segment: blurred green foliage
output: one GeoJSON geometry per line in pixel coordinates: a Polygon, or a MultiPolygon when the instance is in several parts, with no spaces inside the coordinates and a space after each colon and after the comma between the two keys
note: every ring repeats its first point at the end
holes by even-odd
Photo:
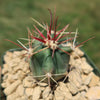
{"type": "Polygon", "coordinates": [[[0,0],[0,55],[1,55],[6,51],[9,49],[14,48],[16,48],[16,46],[4,40],[4,39],[8,39],[16,42],[16,39],[23,37],[27,37],[27,31],[26,27],[29,27],[31,30],[33,27],[33,22],[30,18],[30,17],[34,17],[36,19],[41,22],[43,21],[45,22],[49,22],[50,18],[49,15],[49,11],[48,13],[47,8],[49,8],[53,11],[56,5],[56,15],[60,17],[59,18],[58,23],[60,23],[60,25],[59,29],[63,28],[66,24],[70,24],[70,26],[68,29],[68,31],[75,31],[77,27],[79,30],[79,36],[78,41],[80,42],[85,40],[89,38],[94,35],[96,37],[84,44],[84,49],[98,67],[100,68],[100,27],[100,0],[0,0]]]}

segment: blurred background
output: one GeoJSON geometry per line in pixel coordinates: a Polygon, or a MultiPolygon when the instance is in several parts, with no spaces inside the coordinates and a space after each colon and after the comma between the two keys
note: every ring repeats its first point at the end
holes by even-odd
{"type": "Polygon", "coordinates": [[[77,41],[81,42],[85,40],[86,40],[92,36],[95,36],[95,38],[91,40],[84,44],[83,48],[86,52],[91,58],[100,70],[100,67],[100,25],[100,0],[0,0],[0,56],[6,51],[13,48],[17,48],[17,46],[13,45],[13,44],[6,41],[3,39],[8,39],[13,41],[16,42],[16,39],[23,37],[26,37],[27,39],[27,29],[25,28],[29,27],[31,30],[33,27],[34,22],[29,18],[32,17],[36,19],[40,22],[44,21],[49,23],[50,18],[49,15],[47,8],[50,8],[53,12],[56,5],[56,16],[60,16],[59,17],[58,23],[60,23],[60,25],[59,29],[63,28],[66,24],[70,24],[68,31],[75,31],[77,27],[79,30],[79,36],[77,41]]]}

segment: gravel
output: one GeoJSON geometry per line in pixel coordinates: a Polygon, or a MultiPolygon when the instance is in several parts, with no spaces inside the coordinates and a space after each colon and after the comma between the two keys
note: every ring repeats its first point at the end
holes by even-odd
{"type": "Polygon", "coordinates": [[[32,75],[32,73],[29,67],[29,63],[25,61],[25,58],[21,56],[23,55],[25,51],[14,51],[13,53],[11,52],[6,52],[6,54],[4,57],[5,64],[3,66],[2,73],[3,77],[3,81],[1,85],[4,89],[4,91],[3,91],[7,98],[7,100],[95,100],[100,99],[100,77],[96,75],[93,73],[93,69],[87,62],[85,57],[83,56],[84,54],[81,50],[77,48],[71,55],[70,57],[70,61],[69,63],[71,67],[70,66],[70,70],[67,76],[67,81],[60,81],[56,82],[59,84],[56,84],[50,87],[48,84],[49,83],[42,82],[38,83],[38,82],[32,75]],[[77,55],[76,53],[77,51],[77,55]]]}

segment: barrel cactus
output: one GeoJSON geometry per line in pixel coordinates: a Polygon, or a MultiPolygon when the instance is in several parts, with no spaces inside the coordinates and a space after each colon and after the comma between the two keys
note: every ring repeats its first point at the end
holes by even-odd
{"type": "Polygon", "coordinates": [[[44,31],[42,33],[34,24],[35,31],[33,32],[37,34],[37,36],[34,36],[28,28],[28,46],[26,46],[21,42],[18,40],[16,40],[20,43],[18,44],[12,41],[8,40],[6,41],[9,41],[18,46],[26,51],[25,55],[24,55],[29,63],[30,63],[30,68],[33,74],[33,78],[34,77],[41,82],[43,81],[48,82],[49,86],[50,84],[51,83],[56,83],[57,85],[57,81],[65,77],[66,77],[68,70],[69,66],[69,62],[71,51],[72,53],[75,49],[76,48],[80,46],[87,41],[91,39],[91,38],[79,44],[76,44],[77,33],[77,29],[74,37],[71,37],[72,32],[66,32],[64,31],[68,28],[69,24],[68,24],[63,28],[62,29],[57,31],[58,26],[57,23],[58,17],[55,16],[55,12],[54,15],[53,17],[53,15],[50,9],[49,8],[50,16],[50,25],[46,24],[40,24],[39,22],[32,18],[33,21],[37,23],[40,27],[42,27],[44,31]]]}

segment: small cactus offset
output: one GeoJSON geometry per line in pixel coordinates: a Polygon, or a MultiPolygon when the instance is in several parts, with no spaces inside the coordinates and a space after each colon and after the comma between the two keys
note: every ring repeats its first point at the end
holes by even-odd
{"type": "Polygon", "coordinates": [[[70,66],[69,63],[71,53],[78,47],[79,47],[84,43],[93,38],[91,38],[79,44],[76,44],[77,33],[78,33],[76,29],[76,32],[66,32],[64,31],[68,28],[69,24],[68,24],[63,28],[62,29],[57,31],[58,26],[57,23],[58,17],[55,16],[55,11],[53,15],[51,11],[49,8],[50,16],[50,25],[46,24],[48,23],[41,25],[39,22],[32,18],[32,20],[36,23],[41,27],[43,28],[43,31],[41,31],[34,25],[35,30],[33,32],[37,34],[37,36],[34,36],[28,28],[28,46],[26,46],[21,42],[18,40],[17,40],[19,44],[16,43],[12,41],[6,39],[6,40],[11,42],[16,45],[25,50],[27,52],[22,56],[25,56],[27,61],[29,61],[30,65],[30,68],[32,72],[34,77],[41,82],[43,81],[48,82],[49,86],[51,82],[53,82],[57,83],[57,81],[65,77],[66,77],[69,66],[70,66]],[[74,35],[76,36],[71,37],[72,33],[76,34],[74,35]]]}

